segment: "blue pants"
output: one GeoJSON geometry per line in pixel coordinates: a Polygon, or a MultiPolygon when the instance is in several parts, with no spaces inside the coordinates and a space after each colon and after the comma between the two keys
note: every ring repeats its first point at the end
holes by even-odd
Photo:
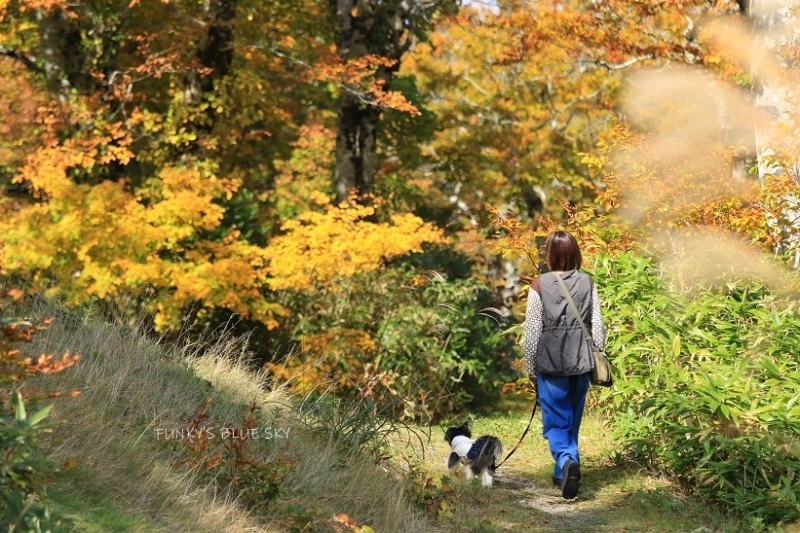
{"type": "Polygon", "coordinates": [[[547,439],[552,456],[555,462],[553,477],[563,479],[563,467],[568,458],[572,458],[575,462],[580,462],[578,446],[579,431],[584,409],[585,402],[590,383],[590,372],[574,376],[537,375],[537,382],[540,405],[542,414],[543,436],[547,439]]]}

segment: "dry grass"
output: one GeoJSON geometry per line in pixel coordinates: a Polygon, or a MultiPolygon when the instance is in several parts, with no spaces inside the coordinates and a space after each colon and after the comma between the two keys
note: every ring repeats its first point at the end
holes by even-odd
{"type": "MultiPolygon", "coordinates": [[[[581,438],[585,481],[578,499],[566,503],[549,483],[552,466],[538,416],[527,440],[500,473],[496,487],[486,489],[457,475],[449,478],[442,464],[448,451],[438,428],[416,449],[400,449],[410,441],[398,442],[398,453],[405,452],[415,475],[428,480],[428,518],[424,518],[409,504],[408,481],[377,468],[366,457],[347,449],[335,431],[323,431],[340,423],[320,416],[311,428],[297,412],[295,399],[282,390],[272,390],[248,369],[246,353],[241,343],[224,338],[212,346],[188,346],[181,350],[167,350],[123,328],[111,327],[44,305],[34,311],[40,316],[57,317],[42,344],[33,348],[57,352],[69,349],[83,356],[76,368],[43,379],[39,384],[51,389],[82,389],[80,397],[58,399],[48,424],[54,430],[47,455],[58,462],[74,460],[78,465],[57,481],[51,494],[57,511],[75,521],[75,530],[88,533],[180,531],[290,533],[332,531],[319,525],[341,512],[381,533],[478,533],[568,531],[583,533],[603,531],[729,533],[748,530],[743,523],[704,507],[665,480],[634,468],[614,467],[609,460],[615,444],[597,415],[588,415],[581,438]],[[283,483],[280,497],[249,513],[233,496],[189,470],[172,467],[182,444],[156,439],[156,428],[179,428],[211,396],[215,397],[209,414],[216,427],[242,420],[242,413],[253,400],[263,407],[261,424],[290,431],[288,438],[258,441],[260,454],[277,461],[295,460],[283,483]]],[[[528,421],[525,412],[473,420],[474,432],[498,434],[510,448],[528,421]]]]}
{"type": "MultiPolygon", "coordinates": [[[[292,398],[285,391],[268,389],[258,375],[248,370],[247,355],[241,343],[225,337],[212,346],[188,346],[180,350],[168,350],[128,330],[81,318],[43,303],[35,311],[36,315],[57,317],[36,348],[58,353],[67,349],[83,356],[75,368],[43,379],[37,384],[48,389],[81,389],[80,397],[57,399],[49,423],[53,433],[46,454],[57,462],[76,461],[77,465],[55,484],[53,494],[59,510],[71,517],[82,531],[132,531],[287,532],[286,509],[314,509],[310,516],[332,517],[334,513],[345,513],[361,524],[368,524],[381,533],[430,531],[409,503],[406,482],[379,470],[363,457],[343,450],[333,434],[325,438],[310,434],[294,415],[292,398]],[[266,503],[256,516],[236,503],[234,495],[203,482],[191,471],[172,467],[183,442],[159,440],[155,430],[180,428],[209,397],[214,397],[209,413],[212,427],[235,426],[253,400],[262,406],[262,425],[289,433],[285,438],[254,441],[263,456],[276,461],[294,460],[277,501],[266,503]],[[119,515],[103,529],[97,514],[119,515]]],[[[294,515],[294,527],[303,520],[294,515]]]]}

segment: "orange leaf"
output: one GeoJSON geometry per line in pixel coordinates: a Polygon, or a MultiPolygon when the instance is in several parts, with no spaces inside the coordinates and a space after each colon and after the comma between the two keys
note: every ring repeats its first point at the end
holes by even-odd
{"type": "Polygon", "coordinates": [[[11,298],[15,303],[19,301],[25,297],[25,293],[22,289],[12,288],[7,290],[7,296],[11,298]]]}
{"type": "Polygon", "coordinates": [[[356,528],[358,527],[357,523],[350,518],[347,514],[342,513],[334,514],[334,519],[337,523],[341,523],[346,525],[352,528],[356,528]]]}

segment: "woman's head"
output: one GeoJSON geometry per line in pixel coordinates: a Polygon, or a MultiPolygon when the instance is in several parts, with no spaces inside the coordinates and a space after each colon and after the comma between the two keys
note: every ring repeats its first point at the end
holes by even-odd
{"type": "Polygon", "coordinates": [[[570,233],[563,231],[556,231],[549,235],[545,244],[545,260],[548,267],[551,271],[562,271],[577,270],[581,268],[582,264],[582,256],[577,241],[570,233]]]}

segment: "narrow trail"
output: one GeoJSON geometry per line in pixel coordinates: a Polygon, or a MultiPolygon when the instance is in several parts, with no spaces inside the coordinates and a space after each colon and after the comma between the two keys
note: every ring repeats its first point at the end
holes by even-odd
{"type": "Polygon", "coordinates": [[[512,499],[519,507],[537,510],[536,518],[519,525],[529,527],[529,529],[514,529],[517,531],[546,532],[550,531],[575,532],[606,531],[602,522],[602,513],[598,512],[596,507],[599,503],[594,496],[593,492],[585,489],[581,491],[578,498],[571,500],[566,500],[562,497],[559,489],[551,485],[542,486],[528,479],[509,473],[502,474],[498,473],[495,479],[496,483],[496,489],[510,493],[512,499]]]}
{"type": "MultiPolygon", "coordinates": [[[[465,480],[462,468],[449,475],[444,463],[450,450],[440,434],[434,433],[424,447],[424,465],[435,486],[448,486],[445,497],[449,510],[444,518],[438,512],[437,530],[446,533],[498,533],[510,531],[530,533],[740,533],[740,525],[683,492],[668,479],[635,466],[627,467],[618,465],[612,460],[617,444],[599,417],[591,414],[585,418],[580,437],[582,481],[578,498],[566,501],[551,480],[553,464],[538,418],[515,455],[496,474],[493,487],[483,487],[475,480],[465,480]]],[[[505,443],[514,443],[525,427],[527,420],[524,413],[493,417],[477,417],[470,422],[475,435],[491,434],[499,436],[505,443]]]]}

